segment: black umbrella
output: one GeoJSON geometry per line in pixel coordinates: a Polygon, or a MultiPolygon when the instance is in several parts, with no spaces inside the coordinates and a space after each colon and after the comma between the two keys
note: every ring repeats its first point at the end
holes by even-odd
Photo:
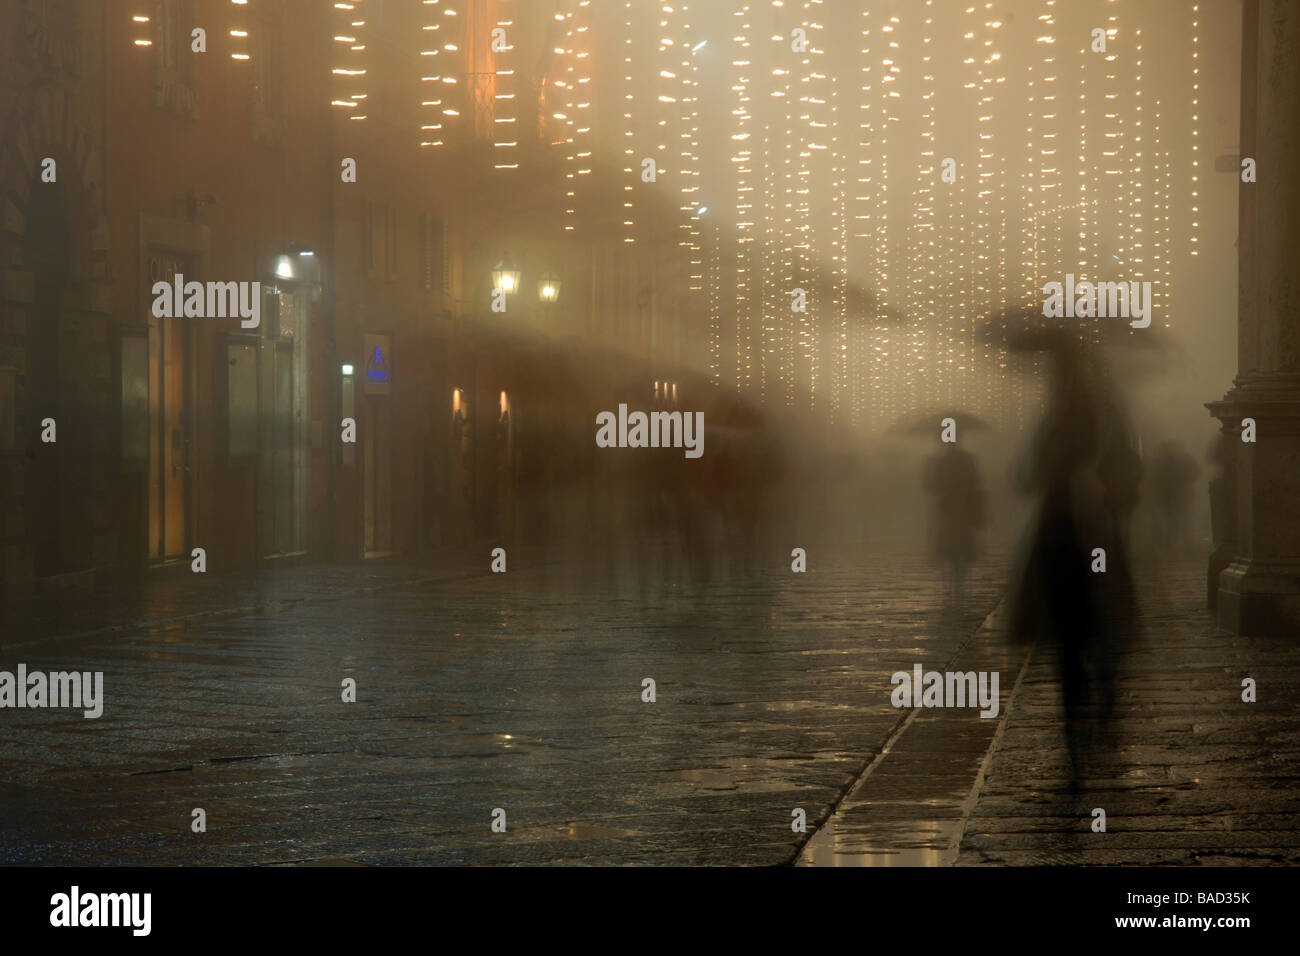
{"type": "Polygon", "coordinates": [[[985,341],[1004,345],[1011,352],[1053,351],[1065,347],[1097,347],[1128,352],[1162,353],[1173,350],[1174,346],[1167,332],[1154,324],[1146,328],[1133,328],[1127,319],[1114,317],[1092,318],[1059,318],[1043,316],[1040,304],[1009,309],[984,318],[981,333],[985,341]]]}

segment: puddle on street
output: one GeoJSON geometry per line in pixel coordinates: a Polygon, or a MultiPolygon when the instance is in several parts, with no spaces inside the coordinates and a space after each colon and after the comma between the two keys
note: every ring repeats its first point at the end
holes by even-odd
{"type": "Polygon", "coordinates": [[[834,818],[811,838],[795,862],[797,866],[884,867],[918,867],[947,865],[955,855],[954,849],[960,837],[961,825],[959,820],[920,820],[894,826],[879,825],[872,827],[837,826],[834,818]]]}

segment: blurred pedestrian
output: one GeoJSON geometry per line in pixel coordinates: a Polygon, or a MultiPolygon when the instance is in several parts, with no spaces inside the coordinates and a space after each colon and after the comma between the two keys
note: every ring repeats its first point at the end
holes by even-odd
{"type": "Polygon", "coordinates": [[[1048,386],[1048,408],[1017,467],[1016,483],[1021,491],[1039,497],[1038,512],[1020,561],[1021,572],[1010,624],[1012,639],[1041,641],[1055,647],[1063,695],[1066,739],[1074,782],[1080,779],[1083,757],[1093,741],[1095,730],[1108,731],[1115,694],[1114,658],[1134,632],[1137,610],[1128,554],[1128,529],[1143,471],[1135,437],[1117,399],[1106,387],[1102,367],[1062,337],[1052,350],[1052,373],[1048,386]]]}
{"type": "Polygon", "coordinates": [[[924,467],[923,490],[934,499],[931,531],[932,557],[947,573],[951,606],[955,609],[963,607],[965,575],[977,552],[977,533],[983,527],[986,517],[986,501],[978,467],[974,456],[953,443],[944,443],[942,450],[927,459],[924,467]]]}
{"type": "Polygon", "coordinates": [[[1200,472],[1197,462],[1177,441],[1167,440],[1160,444],[1151,460],[1149,470],[1149,498],[1152,509],[1153,528],[1156,547],[1166,551],[1182,549],[1189,543],[1190,514],[1193,488],[1200,472]]]}

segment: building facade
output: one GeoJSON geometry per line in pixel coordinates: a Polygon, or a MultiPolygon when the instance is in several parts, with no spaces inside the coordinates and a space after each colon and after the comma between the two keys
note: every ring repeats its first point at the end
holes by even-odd
{"type": "Polygon", "coordinates": [[[591,31],[603,28],[587,2],[314,3],[309,0],[116,0],[103,4],[23,0],[0,13],[0,500],[0,590],[11,596],[88,588],[196,566],[198,550],[209,572],[313,560],[348,560],[538,538],[555,529],[551,493],[571,480],[552,453],[591,431],[592,409],[610,407],[620,389],[656,399],[670,388],[707,319],[692,309],[699,243],[664,239],[684,222],[680,196],[641,188],[640,168],[622,156],[594,156],[583,110],[601,117],[603,135],[619,122],[618,84],[596,93],[591,83],[622,69],[591,31]],[[193,307],[157,308],[156,288],[203,284],[193,307]],[[257,321],[224,304],[216,285],[257,299],[257,321]],[[634,182],[638,216],[659,233],[628,232],[622,202],[634,182]]]}

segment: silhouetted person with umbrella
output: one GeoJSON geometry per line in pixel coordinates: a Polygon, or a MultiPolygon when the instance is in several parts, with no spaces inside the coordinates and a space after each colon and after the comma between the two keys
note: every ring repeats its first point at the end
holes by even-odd
{"type": "Polygon", "coordinates": [[[1039,509],[1023,559],[1023,570],[1009,628],[1013,639],[1046,641],[1055,645],[1064,700],[1065,730],[1074,783],[1079,781],[1082,757],[1091,740],[1087,709],[1094,705],[1101,728],[1107,728],[1114,699],[1113,659],[1118,646],[1130,638],[1137,617],[1128,554],[1128,528],[1142,471],[1131,430],[1115,397],[1104,387],[1099,363],[1089,366],[1084,353],[1063,336],[1052,340],[1048,408],[1017,468],[1016,482],[1021,491],[1039,496],[1039,509]]]}
{"type": "Polygon", "coordinates": [[[959,610],[963,604],[965,574],[976,555],[976,536],[986,519],[986,502],[978,467],[974,456],[953,442],[944,444],[941,451],[927,459],[924,469],[923,488],[934,500],[931,531],[932,555],[949,576],[951,605],[959,610]]]}

